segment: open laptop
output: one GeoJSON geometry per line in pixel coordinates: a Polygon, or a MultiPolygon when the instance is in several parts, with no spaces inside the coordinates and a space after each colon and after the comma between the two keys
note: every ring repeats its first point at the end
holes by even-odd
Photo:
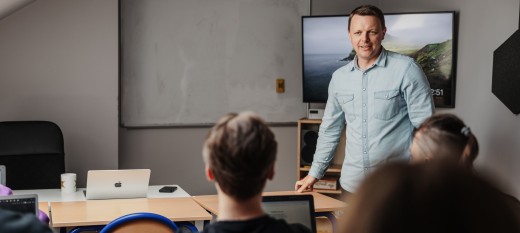
{"type": "Polygon", "coordinates": [[[143,198],[147,197],[151,169],[128,169],[126,170],[94,170],[88,171],[86,191],[85,195],[87,200],[98,199],[134,198],[143,198]]]}
{"type": "Polygon", "coordinates": [[[38,204],[38,198],[37,194],[28,194],[24,195],[18,195],[0,196],[0,209],[4,209],[9,210],[16,212],[23,213],[31,213],[37,215],[39,211],[38,204]]]}
{"type": "Polygon", "coordinates": [[[265,212],[274,218],[279,219],[283,219],[289,223],[299,223],[303,225],[308,227],[312,232],[316,232],[316,220],[314,214],[314,201],[312,195],[285,195],[281,196],[263,196],[262,203],[262,207],[265,212]]]}

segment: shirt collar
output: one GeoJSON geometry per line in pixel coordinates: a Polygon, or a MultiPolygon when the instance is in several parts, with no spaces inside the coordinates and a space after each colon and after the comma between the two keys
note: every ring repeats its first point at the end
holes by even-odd
{"type": "MultiPolygon", "coordinates": [[[[375,66],[385,67],[388,54],[388,51],[383,47],[382,46],[382,50],[378,58],[373,65],[369,69],[373,68],[375,66]]],[[[359,69],[358,65],[357,64],[357,56],[355,56],[351,63],[352,65],[350,69],[348,70],[352,71],[355,69],[359,69]]]]}

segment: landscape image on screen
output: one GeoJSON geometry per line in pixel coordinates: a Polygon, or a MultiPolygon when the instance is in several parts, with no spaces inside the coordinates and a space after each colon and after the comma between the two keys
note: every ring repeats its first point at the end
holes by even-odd
{"type": "MultiPolygon", "coordinates": [[[[453,104],[452,95],[453,73],[453,40],[454,12],[435,12],[427,13],[385,14],[387,32],[382,44],[388,50],[407,55],[415,59],[418,64],[422,67],[430,83],[436,106],[449,106],[453,104]]],[[[337,69],[349,63],[354,58],[355,54],[348,37],[348,16],[311,16],[302,18],[303,36],[303,102],[326,103],[328,86],[333,72],[337,69]]]]}

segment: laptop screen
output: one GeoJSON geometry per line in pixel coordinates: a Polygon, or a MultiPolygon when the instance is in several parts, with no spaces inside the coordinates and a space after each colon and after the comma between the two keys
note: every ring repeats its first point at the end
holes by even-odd
{"type": "Polygon", "coordinates": [[[283,219],[289,223],[299,223],[309,228],[312,232],[316,232],[316,223],[314,213],[314,203],[312,195],[285,195],[283,196],[264,196],[262,202],[262,207],[266,213],[274,218],[279,219],[283,219]]]}
{"type": "Polygon", "coordinates": [[[0,209],[4,209],[9,210],[16,212],[23,213],[28,213],[37,214],[38,212],[38,199],[36,194],[31,194],[27,195],[16,195],[4,196],[0,196],[0,209]]]}

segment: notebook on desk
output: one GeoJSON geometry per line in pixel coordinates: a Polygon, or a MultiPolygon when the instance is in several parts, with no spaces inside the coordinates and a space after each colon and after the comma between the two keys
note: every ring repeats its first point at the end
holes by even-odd
{"type": "Polygon", "coordinates": [[[39,211],[38,204],[38,198],[36,194],[29,194],[25,195],[18,195],[0,196],[0,209],[4,209],[9,210],[16,212],[23,213],[31,213],[37,215],[39,211]]]}
{"type": "Polygon", "coordinates": [[[263,196],[262,201],[262,207],[265,212],[274,218],[279,219],[283,219],[289,223],[299,223],[303,225],[308,227],[312,232],[316,232],[316,224],[314,204],[314,200],[312,195],[285,195],[281,196],[263,196]]]}
{"type": "Polygon", "coordinates": [[[126,170],[94,170],[88,171],[86,191],[85,195],[87,200],[98,199],[134,198],[143,198],[147,197],[151,169],[128,169],[126,170]]]}

